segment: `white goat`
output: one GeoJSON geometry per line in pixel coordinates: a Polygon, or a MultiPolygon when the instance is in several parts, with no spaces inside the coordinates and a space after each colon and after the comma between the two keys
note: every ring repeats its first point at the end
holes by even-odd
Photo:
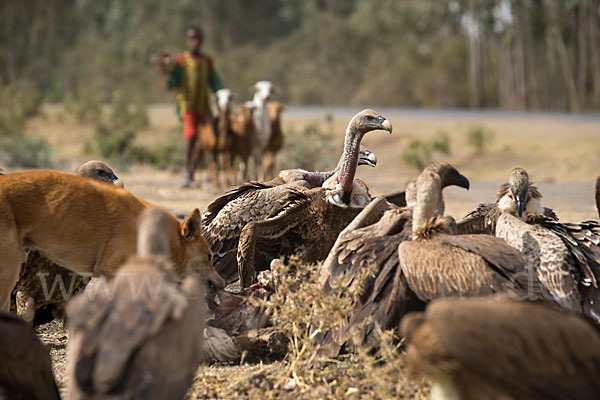
{"type": "Polygon", "coordinates": [[[279,89],[268,81],[258,81],[254,86],[254,95],[252,101],[254,108],[253,119],[255,126],[256,139],[257,143],[253,153],[257,174],[259,180],[265,180],[265,172],[262,163],[263,154],[269,142],[271,133],[271,127],[267,103],[271,95],[279,93],[279,89]]]}

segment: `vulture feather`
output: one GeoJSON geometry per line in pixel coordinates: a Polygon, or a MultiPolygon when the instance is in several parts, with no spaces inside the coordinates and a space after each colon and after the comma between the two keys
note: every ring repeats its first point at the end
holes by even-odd
{"type": "Polygon", "coordinates": [[[481,296],[513,289],[521,291],[525,289],[538,289],[536,284],[526,271],[527,262],[524,256],[501,239],[486,235],[464,235],[456,236],[456,225],[453,217],[442,217],[440,208],[441,188],[441,180],[439,175],[431,171],[424,171],[417,180],[417,201],[413,210],[412,234],[413,240],[401,242],[397,249],[400,265],[396,272],[395,281],[405,279],[410,289],[424,302],[440,297],[469,296],[481,296]]]}
{"type": "MultiPolygon", "coordinates": [[[[343,326],[337,331],[324,333],[318,337],[321,344],[329,344],[327,351],[336,354],[347,340],[349,329],[364,322],[368,318],[372,319],[361,328],[361,339],[368,342],[376,322],[383,330],[397,327],[403,314],[408,311],[421,309],[425,306],[408,288],[404,278],[394,282],[401,287],[393,287],[394,277],[399,265],[397,249],[400,242],[412,239],[412,208],[406,206],[406,197],[411,203],[414,196],[414,181],[407,186],[407,191],[399,191],[376,199],[363,210],[340,234],[321,269],[319,282],[324,294],[331,293],[333,284],[350,288],[356,281],[363,270],[372,264],[376,265],[375,275],[363,283],[363,292],[356,302],[343,326]]],[[[447,163],[435,162],[425,169],[437,173],[442,178],[442,187],[453,185],[466,186],[468,181],[447,163]]]]}
{"type": "Polygon", "coordinates": [[[521,168],[514,168],[509,175],[509,181],[500,186],[494,203],[480,203],[475,210],[471,211],[461,220],[457,224],[457,230],[458,234],[483,234],[494,235],[496,224],[502,212],[507,212],[524,217],[542,214],[554,220],[558,220],[558,218],[552,209],[542,207],[540,203],[542,196],[539,190],[534,184],[529,182],[529,177],[526,171],[521,168]]]}
{"type": "Polygon", "coordinates": [[[555,306],[540,302],[516,301],[507,295],[474,299],[438,299],[429,304],[425,312],[408,314],[402,321],[401,334],[407,339],[406,366],[412,377],[428,377],[432,384],[432,398],[458,398],[466,400],[485,399],[596,399],[600,397],[600,381],[597,376],[600,369],[600,334],[594,326],[578,316],[565,313],[555,306]]]}
{"type": "Polygon", "coordinates": [[[142,212],[138,238],[138,256],[133,257],[120,269],[112,280],[107,282],[104,277],[70,302],[67,307],[70,337],[68,350],[70,359],[69,383],[71,398],[108,399],[126,398],[169,399],[182,399],[192,382],[199,364],[202,360],[203,329],[205,321],[204,277],[188,276],[180,286],[168,257],[169,242],[168,231],[169,216],[162,210],[152,207],[142,212]]]}
{"type": "Polygon", "coordinates": [[[310,263],[323,260],[328,254],[338,235],[372,199],[365,184],[354,178],[358,162],[358,151],[361,140],[366,133],[376,130],[385,130],[391,132],[392,128],[388,120],[372,110],[363,110],[354,116],[348,125],[342,158],[339,170],[320,187],[312,189],[301,187],[281,187],[282,197],[277,206],[265,220],[248,223],[243,228],[240,237],[237,256],[239,277],[243,286],[248,286],[254,281],[256,272],[268,268],[272,259],[298,253],[302,262],[310,263]]]}
{"type": "Polygon", "coordinates": [[[9,313],[0,312],[0,398],[19,400],[44,400],[61,399],[54,378],[50,358],[47,348],[42,344],[29,324],[9,313]]]}
{"type": "MultiPolygon", "coordinates": [[[[203,224],[202,234],[207,240],[211,248],[213,265],[217,271],[228,283],[238,278],[236,257],[240,234],[244,226],[250,222],[263,220],[279,207],[279,202],[286,194],[285,189],[289,187],[321,187],[323,183],[339,170],[342,160],[333,171],[325,172],[310,172],[300,169],[285,170],[280,172],[277,177],[267,182],[257,182],[253,181],[242,184],[222,195],[209,204],[206,211],[203,215],[203,224]]],[[[375,166],[377,161],[375,155],[367,149],[361,146],[359,153],[359,165],[375,166]]]]}

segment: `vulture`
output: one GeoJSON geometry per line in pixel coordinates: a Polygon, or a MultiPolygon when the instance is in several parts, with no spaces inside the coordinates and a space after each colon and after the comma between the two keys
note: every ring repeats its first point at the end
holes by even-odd
{"type": "MultiPolygon", "coordinates": [[[[398,248],[399,267],[394,278],[394,287],[402,288],[403,280],[421,301],[427,302],[439,297],[466,296],[470,297],[481,296],[513,289],[520,291],[527,289],[535,290],[538,286],[533,282],[529,282],[530,278],[526,271],[527,261],[523,255],[501,239],[488,235],[456,235],[456,223],[452,217],[441,216],[441,196],[442,184],[440,175],[432,171],[423,171],[416,180],[417,196],[412,215],[412,241],[401,241],[398,248]]],[[[468,188],[468,181],[463,177],[464,182],[463,187],[468,188]]],[[[395,299],[394,292],[389,299],[395,299]]]]}
{"type": "MultiPolygon", "coordinates": [[[[482,230],[505,240],[508,244],[524,253],[529,260],[529,264],[546,295],[553,299],[567,309],[573,312],[583,313],[600,323],[600,294],[598,288],[600,281],[600,221],[586,221],[578,223],[561,223],[550,209],[542,207],[540,203],[542,196],[538,189],[530,183],[528,173],[522,168],[515,168],[510,173],[508,183],[501,186],[497,196],[497,201],[476,217],[467,217],[457,225],[463,226],[463,232],[482,230]]],[[[485,209],[480,205],[479,210],[485,209]]]]}
{"type": "Polygon", "coordinates": [[[112,280],[107,282],[103,276],[93,287],[89,287],[68,304],[67,311],[70,339],[68,344],[69,364],[69,392],[72,399],[110,399],[133,398],[156,399],[183,399],[194,378],[196,370],[203,357],[203,330],[205,323],[204,277],[189,275],[180,285],[168,257],[170,243],[168,236],[169,215],[157,207],[149,207],[141,214],[138,235],[138,255],[131,257],[125,265],[120,268],[112,280]]]}
{"type": "Polygon", "coordinates": [[[55,382],[48,350],[40,341],[30,325],[14,315],[0,311],[0,398],[15,400],[46,400],[61,399],[55,382]]]}
{"type": "Polygon", "coordinates": [[[240,234],[245,225],[250,222],[263,220],[279,207],[278,201],[286,196],[286,188],[301,186],[308,188],[321,187],[326,180],[330,178],[341,168],[346,156],[353,152],[358,153],[359,165],[376,166],[376,156],[366,149],[352,148],[356,143],[360,144],[360,140],[366,132],[360,132],[370,123],[378,123],[375,111],[364,110],[353,118],[346,132],[343,154],[334,170],[327,172],[310,172],[300,169],[283,170],[275,178],[267,182],[247,182],[227,192],[213,201],[202,216],[202,233],[211,247],[213,266],[229,284],[238,277],[236,256],[240,234]],[[375,119],[368,122],[367,117],[375,119]]]}
{"type": "Polygon", "coordinates": [[[561,223],[543,215],[531,215],[524,221],[508,213],[503,213],[498,220],[496,228],[496,236],[502,238],[510,245],[523,252],[529,259],[532,267],[545,292],[549,296],[569,311],[584,314],[600,324],[600,222],[596,220],[585,221],[577,223],[561,223]]]}
{"type": "Polygon", "coordinates": [[[250,222],[244,226],[240,235],[237,254],[238,274],[242,287],[246,287],[255,281],[255,272],[267,269],[273,259],[294,254],[299,254],[301,262],[310,263],[323,260],[328,254],[338,235],[372,199],[367,187],[362,181],[354,180],[357,167],[360,142],[366,133],[376,130],[385,130],[391,132],[392,128],[389,121],[374,111],[366,109],[360,112],[353,117],[348,126],[340,168],[319,187],[311,189],[301,186],[279,186],[280,198],[276,208],[263,220],[250,222]]]}
{"type": "Polygon", "coordinates": [[[485,234],[494,235],[497,220],[502,212],[508,212],[523,218],[529,215],[536,215],[543,214],[551,219],[558,220],[558,218],[552,209],[542,207],[540,203],[542,196],[539,190],[534,184],[529,182],[529,177],[526,171],[522,168],[515,168],[510,172],[508,182],[501,185],[496,195],[496,199],[494,203],[482,203],[478,205],[476,209],[467,214],[464,218],[457,223],[457,230],[458,234],[485,234]]]}
{"type": "Polygon", "coordinates": [[[415,377],[427,377],[431,382],[431,398],[472,400],[485,399],[571,399],[590,400],[600,398],[600,334],[595,326],[578,316],[566,313],[555,306],[540,302],[516,301],[507,295],[476,298],[437,299],[430,303],[425,312],[409,313],[401,322],[401,335],[407,339],[406,366],[409,374],[415,377]]]}
{"type": "MultiPolygon", "coordinates": [[[[15,311],[18,316],[29,322],[33,322],[37,310],[47,305],[52,305],[52,317],[64,318],[64,305],[69,298],[84,289],[90,279],[74,273],[50,261],[36,251],[28,251],[27,261],[23,264],[18,282],[13,291],[15,295],[15,311]]],[[[123,183],[108,165],[100,161],[88,161],[80,166],[76,171],[78,176],[100,180],[120,187],[124,187],[123,183]]]]}
{"type": "MultiPolygon", "coordinates": [[[[339,283],[345,287],[351,287],[364,269],[375,262],[376,266],[375,275],[364,283],[362,295],[358,298],[344,325],[337,332],[328,332],[318,337],[320,343],[329,345],[326,352],[338,353],[347,339],[350,327],[358,325],[370,317],[371,321],[365,324],[361,330],[361,339],[365,341],[369,340],[376,322],[383,330],[397,327],[403,314],[410,310],[423,309],[424,305],[406,286],[404,281],[396,282],[402,284],[403,288],[394,288],[392,284],[399,264],[397,252],[398,246],[402,241],[411,240],[412,232],[412,207],[415,201],[415,181],[410,181],[407,186],[404,196],[394,194],[375,199],[341,232],[321,268],[319,280],[319,284],[324,294],[331,294],[333,286],[339,283]],[[401,207],[389,201],[401,197],[406,207],[401,207]]],[[[425,169],[440,175],[442,188],[452,185],[468,188],[468,181],[450,164],[443,162],[434,162],[425,169]]],[[[443,199],[437,207],[443,210],[443,199]]]]}

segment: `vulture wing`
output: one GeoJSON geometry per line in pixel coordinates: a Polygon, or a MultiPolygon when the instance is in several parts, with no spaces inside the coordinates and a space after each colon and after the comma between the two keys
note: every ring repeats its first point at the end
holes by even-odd
{"type": "Polygon", "coordinates": [[[398,323],[403,311],[401,306],[407,304],[406,285],[403,280],[394,285],[394,277],[398,264],[397,249],[399,242],[410,239],[412,214],[410,210],[395,207],[382,197],[368,205],[340,234],[321,270],[320,283],[324,293],[330,293],[333,285],[340,284],[344,287],[351,287],[359,278],[363,270],[373,264],[378,266],[374,276],[368,278],[363,284],[362,292],[348,318],[348,323],[333,332],[328,332],[320,338],[322,343],[337,343],[330,351],[337,354],[347,339],[350,328],[361,324],[370,317],[370,321],[361,328],[361,339],[367,341],[377,322],[384,329],[392,328],[398,323]]]}
{"type": "Polygon", "coordinates": [[[299,185],[303,182],[295,182],[283,185],[277,185],[270,183],[248,182],[226,193],[212,202],[203,215],[202,234],[208,242],[211,248],[213,265],[217,271],[228,283],[237,278],[237,266],[236,257],[240,235],[245,225],[250,222],[263,220],[280,206],[278,201],[284,197],[286,193],[285,188],[299,185]]]}
{"type": "Polygon", "coordinates": [[[459,235],[468,234],[483,234],[494,235],[496,222],[499,215],[499,210],[495,203],[480,203],[475,210],[468,213],[464,218],[457,222],[457,232],[459,235]]]}
{"type": "Polygon", "coordinates": [[[69,318],[72,329],[80,334],[82,345],[76,357],[76,378],[83,391],[94,393],[107,393],[117,387],[126,376],[128,364],[147,339],[157,334],[169,318],[178,319],[187,304],[185,296],[179,292],[176,285],[168,281],[164,281],[164,274],[140,274],[138,275],[118,275],[107,284],[112,290],[98,290],[96,298],[91,302],[86,292],[74,299],[68,306],[69,318]]]}
{"type": "Polygon", "coordinates": [[[402,273],[406,278],[409,286],[421,300],[428,301],[440,297],[464,296],[475,297],[505,291],[512,288],[523,288],[528,286],[528,275],[524,273],[526,261],[520,253],[500,239],[486,235],[450,235],[440,234],[430,240],[402,242],[398,249],[401,268],[397,272],[396,280],[402,273]]]}
{"type": "Polygon", "coordinates": [[[47,349],[38,339],[31,326],[22,320],[11,314],[0,312],[0,391],[8,398],[53,399],[61,399],[54,378],[50,358],[47,349]]]}
{"type": "Polygon", "coordinates": [[[498,299],[449,299],[433,302],[424,314],[427,323],[443,348],[459,362],[517,398],[546,399],[562,399],[566,398],[593,399],[600,397],[600,381],[597,376],[600,369],[600,334],[593,326],[581,318],[541,304],[522,301],[514,301],[505,296],[498,299]]]}

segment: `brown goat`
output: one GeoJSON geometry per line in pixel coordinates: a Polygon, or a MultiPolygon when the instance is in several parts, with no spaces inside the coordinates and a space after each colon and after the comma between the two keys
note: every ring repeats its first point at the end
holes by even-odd
{"type": "Polygon", "coordinates": [[[274,177],[276,165],[275,164],[275,159],[277,154],[283,147],[284,141],[281,123],[281,114],[286,108],[282,103],[275,101],[269,101],[267,105],[269,121],[271,126],[271,134],[263,157],[262,166],[264,169],[266,176],[270,179],[274,177]]]}
{"type": "Polygon", "coordinates": [[[233,134],[232,148],[231,152],[232,160],[236,157],[238,157],[243,165],[242,168],[242,177],[244,182],[248,180],[248,167],[249,159],[256,144],[255,127],[252,119],[253,111],[251,104],[245,103],[240,105],[235,113],[231,115],[231,130],[233,134]]]}

